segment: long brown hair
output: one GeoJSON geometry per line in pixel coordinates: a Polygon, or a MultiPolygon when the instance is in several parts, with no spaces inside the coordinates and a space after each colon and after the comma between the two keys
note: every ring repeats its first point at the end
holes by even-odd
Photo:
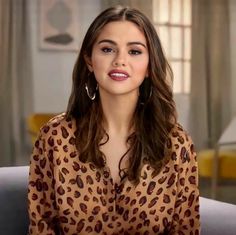
{"type": "Polygon", "coordinates": [[[107,9],[98,15],[89,28],[84,38],[79,55],[73,70],[73,83],[72,92],[69,100],[67,112],[67,117],[76,118],[77,130],[75,134],[76,138],[76,146],[79,152],[80,160],[84,162],[91,162],[95,164],[97,168],[102,168],[105,164],[105,156],[99,149],[102,139],[107,135],[102,125],[103,115],[98,92],[96,90],[96,81],[94,75],[90,73],[86,65],[85,56],[91,57],[93,46],[100,32],[107,23],[115,21],[130,21],[137,25],[144,34],[146,38],[149,54],[149,64],[148,69],[149,73],[149,77],[144,79],[140,87],[140,94],[138,104],[133,119],[133,126],[135,131],[127,140],[130,144],[130,149],[129,168],[127,172],[128,178],[135,182],[139,181],[141,165],[144,161],[148,161],[155,170],[156,175],[162,167],[167,156],[165,148],[169,133],[176,123],[176,110],[171,87],[168,79],[172,77],[172,71],[164,55],[159,38],[154,27],[147,17],[137,10],[132,8],[127,7],[116,6],[107,9]],[[84,88],[86,83],[93,91],[97,93],[94,101],[90,100],[84,88]]]}

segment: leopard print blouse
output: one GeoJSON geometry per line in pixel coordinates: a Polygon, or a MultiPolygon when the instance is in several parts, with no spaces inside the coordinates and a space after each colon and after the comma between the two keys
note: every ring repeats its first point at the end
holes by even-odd
{"type": "Polygon", "coordinates": [[[120,185],[114,184],[107,165],[100,171],[91,163],[83,163],[79,161],[75,143],[75,121],[67,119],[61,114],[54,118],[41,129],[38,139],[35,144],[30,164],[29,187],[28,193],[30,225],[28,234],[59,235],[93,234],[114,235],[122,234],[126,235],[179,234],[199,234],[199,207],[198,172],[195,153],[191,139],[180,126],[176,126],[169,136],[168,147],[172,153],[170,158],[161,172],[157,176],[152,177],[153,168],[147,164],[143,164],[141,172],[140,183],[135,187],[128,179],[123,181],[120,185]]]}

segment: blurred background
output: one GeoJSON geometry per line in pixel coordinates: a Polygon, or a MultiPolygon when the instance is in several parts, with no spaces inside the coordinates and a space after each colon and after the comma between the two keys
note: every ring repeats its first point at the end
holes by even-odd
{"type": "Polygon", "coordinates": [[[72,71],[82,40],[87,28],[100,11],[111,5],[119,4],[128,5],[139,9],[147,15],[153,23],[160,37],[166,55],[172,67],[174,74],[173,89],[179,117],[179,121],[189,133],[194,141],[199,161],[200,187],[201,195],[236,204],[236,154],[235,150],[236,140],[236,39],[236,0],[123,0],[118,1],[110,0],[0,0],[0,147],[0,167],[28,165],[33,144],[40,126],[54,115],[66,110],[72,83],[72,71]]]}

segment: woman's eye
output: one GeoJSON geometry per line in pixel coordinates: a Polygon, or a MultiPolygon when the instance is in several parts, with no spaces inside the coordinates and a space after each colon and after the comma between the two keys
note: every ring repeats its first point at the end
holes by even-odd
{"type": "Polygon", "coordinates": [[[129,54],[134,55],[138,55],[142,53],[140,50],[131,50],[130,49],[129,54]]]}
{"type": "Polygon", "coordinates": [[[101,49],[104,53],[110,53],[114,50],[111,48],[105,47],[101,49]]]}

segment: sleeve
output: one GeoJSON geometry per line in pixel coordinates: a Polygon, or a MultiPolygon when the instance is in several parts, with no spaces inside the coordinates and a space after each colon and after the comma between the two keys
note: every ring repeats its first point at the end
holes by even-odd
{"type": "Polygon", "coordinates": [[[36,235],[40,234],[51,235],[57,235],[55,224],[56,226],[57,214],[56,205],[55,201],[54,184],[53,174],[52,153],[53,153],[51,149],[46,149],[45,145],[46,141],[44,136],[43,138],[41,133],[36,142],[31,156],[28,189],[28,211],[30,223],[29,226],[29,235],[36,235]]]}
{"type": "Polygon", "coordinates": [[[199,202],[198,175],[198,168],[196,158],[196,153],[192,141],[189,136],[186,136],[186,144],[181,146],[179,150],[180,151],[178,173],[179,171],[177,186],[177,190],[175,206],[173,218],[173,222],[172,231],[170,234],[175,235],[183,235],[187,234],[192,235],[196,235],[200,234],[200,225],[199,202]]]}

